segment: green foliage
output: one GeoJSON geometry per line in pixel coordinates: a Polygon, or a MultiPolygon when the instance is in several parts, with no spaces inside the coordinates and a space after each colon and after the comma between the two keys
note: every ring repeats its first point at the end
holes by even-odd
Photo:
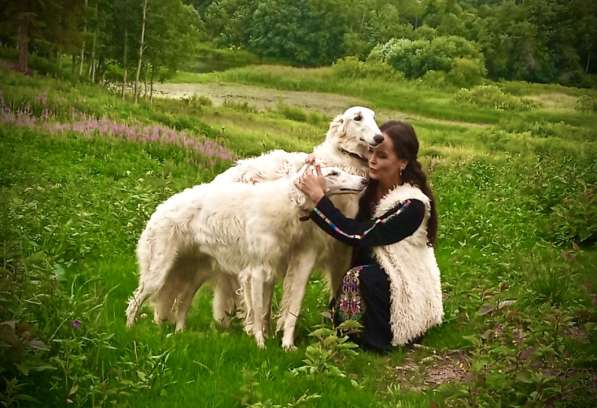
{"type": "Polygon", "coordinates": [[[483,63],[479,60],[464,58],[456,58],[452,63],[451,67],[447,74],[447,80],[452,84],[459,87],[469,87],[480,84],[485,77],[486,77],[487,71],[483,63]]]}
{"type": "Polygon", "coordinates": [[[553,236],[557,242],[567,243],[573,241],[580,244],[591,243],[597,241],[597,223],[590,221],[597,219],[597,195],[591,187],[587,187],[586,191],[582,192],[576,197],[568,197],[554,207],[550,222],[553,236]]]}
{"type": "Polygon", "coordinates": [[[440,36],[427,40],[421,39],[415,40],[403,39],[392,39],[383,45],[379,45],[372,50],[369,56],[369,60],[386,62],[409,78],[418,78],[430,71],[439,71],[447,73],[446,79],[455,85],[463,86],[479,83],[486,73],[482,56],[475,44],[459,36],[440,36]]]}
{"type": "Polygon", "coordinates": [[[576,102],[575,109],[576,109],[583,112],[597,112],[597,99],[594,97],[587,95],[583,95],[579,97],[578,97],[576,102]]]}
{"type": "Polygon", "coordinates": [[[400,81],[402,78],[401,72],[396,71],[390,66],[383,62],[377,62],[372,60],[368,61],[361,61],[355,57],[345,57],[335,62],[332,67],[334,74],[340,78],[349,79],[362,79],[366,78],[377,79],[384,79],[390,81],[400,81]]]}
{"type": "Polygon", "coordinates": [[[528,99],[519,97],[505,93],[497,85],[482,85],[467,89],[461,89],[454,95],[454,101],[482,107],[485,107],[500,111],[507,110],[530,110],[536,108],[536,103],[528,99]]]}
{"type": "MultiPolygon", "coordinates": [[[[344,372],[337,364],[339,359],[357,355],[357,345],[350,341],[348,335],[339,335],[338,333],[350,332],[351,333],[360,331],[362,327],[358,322],[352,321],[345,321],[336,329],[332,329],[322,325],[318,326],[308,335],[317,339],[317,343],[311,344],[307,347],[305,354],[304,365],[298,367],[291,370],[293,374],[297,376],[303,374],[312,376],[317,374],[321,374],[343,378],[347,376],[344,372]]],[[[353,380],[354,386],[358,384],[353,380]]]]}
{"type": "Polygon", "coordinates": [[[291,120],[302,122],[306,122],[308,120],[309,116],[305,111],[298,107],[291,106],[279,103],[277,107],[277,111],[287,118],[291,120]]]}
{"type": "Polygon", "coordinates": [[[200,43],[197,48],[194,56],[196,63],[192,68],[194,72],[205,72],[218,71],[260,63],[261,59],[251,52],[232,46],[228,48],[217,48],[212,44],[204,43],[200,43]]]}

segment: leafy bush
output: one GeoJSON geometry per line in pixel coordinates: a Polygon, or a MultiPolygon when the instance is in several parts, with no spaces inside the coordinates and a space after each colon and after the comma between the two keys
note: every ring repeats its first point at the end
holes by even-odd
{"type": "Polygon", "coordinates": [[[181,101],[182,102],[192,109],[201,112],[203,106],[212,106],[213,104],[212,100],[208,96],[194,94],[190,97],[186,98],[182,98],[181,101]]]}
{"type": "Polygon", "coordinates": [[[583,95],[579,97],[578,97],[576,102],[575,109],[579,111],[588,112],[596,112],[597,110],[597,99],[594,98],[588,95],[583,95]]]}
{"type": "Polygon", "coordinates": [[[369,61],[361,61],[357,58],[351,56],[340,59],[333,64],[332,68],[334,73],[337,77],[344,78],[354,79],[367,78],[376,79],[399,80],[403,78],[400,72],[395,70],[389,65],[383,62],[371,60],[369,61]]]}
{"type": "Polygon", "coordinates": [[[487,75],[487,71],[483,63],[479,59],[461,58],[457,58],[452,62],[452,66],[446,77],[452,85],[467,87],[477,85],[482,82],[483,78],[487,75]]]}
{"type": "Polygon", "coordinates": [[[386,43],[376,46],[369,55],[368,61],[385,62],[404,74],[407,78],[415,78],[420,76],[424,73],[421,68],[421,57],[425,48],[429,45],[429,41],[424,40],[392,39],[386,43]]]}
{"type": "Polygon", "coordinates": [[[458,91],[454,97],[455,102],[464,103],[481,107],[489,108],[501,111],[506,110],[512,110],[525,111],[530,110],[536,107],[536,103],[526,98],[518,97],[505,93],[498,87],[494,85],[482,85],[469,89],[464,88],[458,91]]]}
{"type": "Polygon", "coordinates": [[[476,43],[469,41],[464,38],[456,36],[440,36],[428,40],[422,39],[418,40],[400,39],[392,39],[385,43],[377,46],[372,50],[368,58],[370,61],[385,62],[403,73],[407,78],[418,78],[432,70],[450,73],[450,80],[458,85],[478,83],[486,75],[486,71],[483,57],[476,43]]]}
{"type": "Polygon", "coordinates": [[[448,85],[448,80],[445,72],[441,71],[431,70],[425,73],[419,80],[425,85],[431,86],[437,88],[442,88],[448,85]]]}
{"type": "Polygon", "coordinates": [[[574,241],[580,244],[584,243],[593,242],[597,239],[597,195],[592,189],[588,189],[576,197],[567,197],[559,204],[555,206],[551,215],[551,222],[552,232],[556,241],[563,243],[574,241]]]}

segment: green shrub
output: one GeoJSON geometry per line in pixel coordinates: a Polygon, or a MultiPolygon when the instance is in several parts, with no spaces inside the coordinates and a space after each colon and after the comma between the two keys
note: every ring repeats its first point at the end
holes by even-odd
{"type": "Polygon", "coordinates": [[[197,111],[201,112],[202,108],[206,106],[212,106],[213,104],[212,100],[207,96],[195,94],[187,98],[182,98],[181,101],[193,110],[197,110],[197,111]]]}
{"type": "Polygon", "coordinates": [[[482,61],[468,58],[456,58],[452,63],[452,67],[448,73],[447,78],[451,84],[463,87],[468,87],[480,84],[487,74],[487,71],[482,61]]]}
{"type": "Polygon", "coordinates": [[[418,40],[411,40],[403,38],[397,39],[393,38],[384,44],[379,44],[371,52],[367,60],[387,63],[397,70],[403,73],[408,78],[418,78],[432,70],[450,73],[452,82],[459,85],[478,83],[486,74],[483,56],[475,43],[458,36],[440,36],[429,40],[422,39],[418,40]]]}
{"type": "Polygon", "coordinates": [[[588,189],[577,196],[567,197],[554,207],[551,216],[551,230],[556,242],[565,243],[573,241],[580,244],[594,242],[597,238],[597,195],[592,189],[588,189]]]}
{"type": "Polygon", "coordinates": [[[448,80],[445,72],[433,70],[429,70],[419,79],[423,84],[437,88],[442,88],[448,85],[448,80]]]}
{"type": "Polygon", "coordinates": [[[248,51],[232,47],[228,48],[216,48],[213,44],[203,43],[198,46],[197,53],[197,60],[195,64],[192,68],[194,72],[203,72],[220,71],[260,63],[260,58],[248,51]]]}
{"type": "Polygon", "coordinates": [[[583,95],[579,97],[578,97],[576,101],[575,109],[579,111],[586,112],[596,112],[597,110],[597,99],[594,98],[588,95],[583,95]]]}
{"type": "Polygon", "coordinates": [[[334,73],[337,77],[342,78],[356,79],[365,78],[377,79],[398,80],[402,79],[401,73],[395,70],[390,66],[383,62],[371,60],[372,61],[361,61],[356,57],[350,56],[338,60],[332,67],[334,73]]]}
{"type": "Polygon", "coordinates": [[[287,105],[280,103],[277,107],[277,111],[281,114],[288,119],[301,122],[306,122],[308,119],[308,114],[300,108],[292,106],[287,105]]]}
{"type": "Polygon", "coordinates": [[[536,107],[536,103],[526,98],[519,97],[505,93],[497,86],[493,85],[482,85],[469,89],[464,88],[458,91],[454,97],[456,102],[502,111],[507,110],[525,111],[530,110],[536,107]]]}

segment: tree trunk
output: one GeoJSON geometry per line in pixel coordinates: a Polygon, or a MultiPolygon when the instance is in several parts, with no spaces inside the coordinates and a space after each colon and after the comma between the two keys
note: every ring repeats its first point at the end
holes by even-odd
{"type": "Polygon", "coordinates": [[[585,73],[587,73],[588,75],[590,68],[590,62],[591,50],[589,50],[587,54],[587,58],[585,68],[585,73]]]}
{"type": "MultiPolygon", "coordinates": [[[[97,65],[97,62],[95,58],[97,38],[97,31],[98,33],[97,23],[94,30],[94,32],[92,44],[92,50],[91,59],[90,74],[91,82],[95,84],[95,77],[97,65]]],[[[98,6],[98,2],[96,2],[95,13],[95,21],[97,22],[98,6]]]]}
{"type": "MultiPolygon", "coordinates": [[[[80,56],[79,77],[81,77],[83,72],[84,58],[86,46],[87,23],[87,18],[85,14],[85,21],[83,33],[83,38],[81,52],[80,56]]],[[[88,4],[88,0],[85,0],[85,5],[84,9],[86,14],[88,4]]]]}
{"type": "Polygon", "coordinates": [[[142,62],[144,44],[145,26],[146,20],[147,6],[148,0],[144,0],[143,11],[142,26],[139,50],[139,55],[137,68],[135,84],[134,89],[134,96],[135,104],[138,100],[138,85],[140,74],[142,62]]]}
{"type": "Polygon", "coordinates": [[[149,100],[150,98],[150,103],[152,103],[153,93],[154,74],[155,72],[155,65],[152,64],[151,74],[150,83],[150,95],[149,100]]]}
{"type": "Polygon", "coordinates": [[[29,33],[29,24],[30,22],[28,13],[21,13],[18,18],[19,18],[18,33],[18,40],[19,57],[18,68],[20,72],[27,73],[28,71],[28,55],[29,33]]]}
{"type": "Polygon", "coordinates": [[[123,100],[125,96],[125,90],[127,79],[127,54],[128,32],[126,28],[125,27],[124,38],[124,47],[123,68],[124,69],[123,76],[122,89],[121,94],[123,100]]]}
{"type": "Polygon", "coordinates": [[[144,98],[147,98],[148,92],[148,65],[150,64],[146,64],[145,66],[144,75],[144,98]]]}
{"type": "Polygon", "coordinates": [[[90,74],[91,82],[94,83],[95,81],[96,66],[96,62],[95,55],[96,49],[97,31],[95,31],[94,34],[92,46],[92,52],[90,62],[90,74]]]}

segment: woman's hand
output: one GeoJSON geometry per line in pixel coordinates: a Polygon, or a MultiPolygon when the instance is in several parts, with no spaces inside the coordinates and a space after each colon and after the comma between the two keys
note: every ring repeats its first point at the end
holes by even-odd
{"type": "Polygon", "coordinates": [[[307,195],[314,203],[318,203],[320,199],[324,196],[327,190],[326,181],[321,172],[320,165],[315,165],[315,171],[313,171],[313,167],[309,166],[305,171],[301,177],[297,180],[296,184],[297,188],[307,195]]]}

